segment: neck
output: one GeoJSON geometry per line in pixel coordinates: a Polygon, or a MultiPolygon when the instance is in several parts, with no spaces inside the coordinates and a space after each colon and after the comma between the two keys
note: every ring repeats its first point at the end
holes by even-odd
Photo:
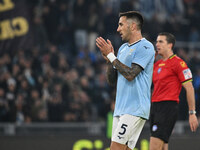
{"type": "Polygon", "coordinates": [[[141,34],[142,33],[138,31],[133,34],[132,35],[129,41],[128,42],[130,45],[142,39],[143,38],[141,34]]]}
{"type": "Polygon", "coordinates": [[[162,58],[164,61],[167,60],[170,56],[174,55],[173,51],[171,51],[167,53],[162,55],[162,58]]]}

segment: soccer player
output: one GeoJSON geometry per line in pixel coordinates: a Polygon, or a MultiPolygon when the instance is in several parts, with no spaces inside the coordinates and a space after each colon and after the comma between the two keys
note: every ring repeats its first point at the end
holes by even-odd
{"type": "Polygon", "coordinates": [[[187,100],[189,108],[189,121],[190,127],[192,132],[196,131],[198,124],[195,108],[195,100],[194,91],[192,83],[192,75],[190,70],[184,61],[173,53],[173,49],[175,42],[175,38],[172,34],[163,32],[159,34],[157,38],[156,44],[157,52],[163,58],[159,60],[154,64],[153,79],[154,88],[152,96],[152,103],[151,107],[150,124],[151,131],[150,144],[150,150],[168,150],[168,143],[178,115],[178,110],[179,96],[182,86],[185,88],[187,96],[187,100]]]}
{"type": "Polygon", "coordinates": [[[119,16],[119,21],[117,31],[120,33],[122,40],[126,42],[119,49],[117,57],[115,56],[113,47],[110,41],[108,40],[105,41],[102,37],[96,38],[96,45],[100,50],[103,56],[108,62],[107,73],[107,79],[109,84],[113,85],[117,83],[116,99],[114,113],[111,144],[110,150],[130,150],[134,148],[144,125],[146,120],[149,116],[150,108],[150,89],[152,81],[153,66],[155,54],[154,46],[149,41],[142,37],[141,31],[143,23],[143,18],[139,12],[131,11],[128,12],[120,13],[119,16]]]}

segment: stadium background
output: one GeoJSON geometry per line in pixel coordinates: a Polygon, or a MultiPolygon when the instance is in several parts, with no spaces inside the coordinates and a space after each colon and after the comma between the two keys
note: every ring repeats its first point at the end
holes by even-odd
{"type": "MultiPolygon", "coordinates": [[[[196,94],[196,105],[198,118],[200,111],[200,17],[200,0],[82,0],[0,0],[0,144],[0,149],[12,149],[10,142],[13,140],[14,146],[22,144],[18,149],[30,149],[32,143],[27,141],[33,141],[38,135],[43,136],[50,141],[52,139],[59,143],[56,136],[60,136],[61,141],[71,141],[68,145],[60,146],[64,149],[73,149],[71,145],[84,135],[91,140],[101,138],[107,145],[104,149],[109,146],[109,140],[106,140],[106,125],[107,117],[112,111],[115,94],[114,88],[107,85],[105,77],[105,69],[106,65],[95,45],[95,40],[98,35],[111,40],[116,50],[118,49],[122,42],[116,31],[118,23],[118,13],[130,10],[138,10],[144,15],[145,21],[143,32],[144,37],[155,43],[157,33],[164,31],[171,32],[176,36],[177,42],[174,50],[176,54],[186,61],[193,74],[193,83],[196,94]],[[77,124],[83,128],[81,132],[76,128],[77,124]],[[22,143],[26,143],[27,142],[24,148],[22,143]],[[74,140],[70,137],[74,135],[74,140]],[[92,134],[96,138],[91,138],[92,134]],[[16,139],[21,137],[21,141],[16,139]]],[[[198,150],[200,149],[200,145],[197,141],[199,132],[192,134],[188,131],[189,127],[187,123],[188,115],[188,109],[184,90],[182,90],[180,97],[180,109],[178,127],[175,128],[174,135],[171,141],[174,148],[173,141],[180,141],[179,146],[187,147],[184,144],[196,146],[198,150]],[[183,141],[179,139],[181,136],[183,141]]],[[[148,123],[143,136],[148,140],[149,136],[148,127],[148,123]]],[[[94,142],[88,145],[95,145],[94,142]]],[[[42,139],[37,141],[42,143],[42,139]]],[[[97,140],[97,148],[99,143],[97,140]]]]}

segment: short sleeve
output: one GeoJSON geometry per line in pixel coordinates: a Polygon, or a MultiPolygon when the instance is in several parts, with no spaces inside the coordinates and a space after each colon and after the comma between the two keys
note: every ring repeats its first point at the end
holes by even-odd
{"type": "Polygon", "coordinates": [[[147,46],[145,45],[143,45],[138,48],[137,49],[137,50],[133,58],[132,63],[138,64],[139,65],[144,69],[153,58],[154,60],[155,55],[155,51],[152,45],[148,44],[147,46]]]}
{"type": "Polygon", "coordinates": [[[183,82],[187,81],[191,79],[192,79],[192,75],[191,71],[188,67],[186,63],[182,60],[178,61],[176,64],[176,68],[175,66],[176,69],[175,70],[177,74],[180,81],[183,82]]]}

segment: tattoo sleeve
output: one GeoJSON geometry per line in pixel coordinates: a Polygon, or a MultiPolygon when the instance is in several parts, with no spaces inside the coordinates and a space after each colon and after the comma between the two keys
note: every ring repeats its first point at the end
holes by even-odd
{"type": "Polygon", "coordinates": [[[109,63],[107,68],[106,75],[107,83],[108,81],[109,85],[114,86],[116,85],[117,79],[117,70],[112,67],[114,66],[110,63],[109,63]]]}
{"type": "Polygon", "coordinates": [[[113,62],[113,64],[118,71],[129,81],[131,81],[135,79],[135,78],[143,69],[142,67],[138,65],[133,63],[131,67],[131,68],[127,66],[122,63],[117,59],[113,62]]]}

